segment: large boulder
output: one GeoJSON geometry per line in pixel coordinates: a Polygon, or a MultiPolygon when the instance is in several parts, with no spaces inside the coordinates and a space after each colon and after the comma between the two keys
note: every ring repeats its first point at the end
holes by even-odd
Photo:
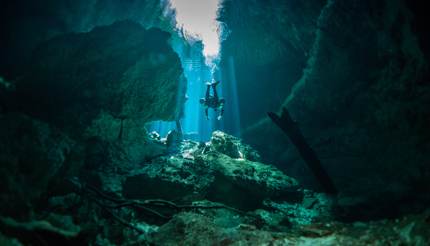
{"type": "Polygon", "coordinates": [[[216,151],[224,154],[232,158],[241,158],[253,161],[259,161],[260,159],[258,152],[253,149],[248,145],[243,143],[240,139],[225,133],[221,131],[213,131],[211,139],[211,147],[216,151]]]}
{"type": "MultiPolygon", "coordinates": [[[[179,241],[184,245],[254,245],[264,245],[276,241],[275,236],[270,231],[257,230],[254,226],[241,224],[236,226],[232,223],[227,225],[221,224],[216,220],[234,220],[233,215],[227,214],[225,218],[218,218],[214,219],[208,216],[189,212],[177,214],[172,220],[160,227],[158,231],[152,234],[149,238],[151,243],[155,245],[177,245],[179,241]]],[[[283,244],[274,244],[278,246],[283,244]]]]}
{"type": "MultiPolygon", "coordinates": [[[[296,199],[298,184],[296,180],[287,176],[273,166],[245,159],[244,155],[233,157],[217,151],[228,149],[229,141],[235,137],[219,132],[214,132],[212,139],[217,141],[201,144],[190,141],[183,142],[179,153],[170,157],[162,157],[155,160],[128,176],[123,183],[122,192],[124,197],[137,199],[163,199],[187,202],[199,199],[206,199],[217,202],[221,202],[230,206],[246,210],[254,209],[262,205],[263,200],[269,198],[281,198],[285,200],[296,199]],[[224,142],[227,146],[221,146],[219,142],[224,142]]],[[[257,153],[248,146],[241,146],[240,142],[235,142],[238,149],[246,149],[250,153],[257,153]]],[[[250,157],[259,156],[255,154],[250,157]]]]}
{"type": "Polygon", "coordinates": [[[184,159],[178,156],[173,156],[169,158],[162,157],[156,160],[146,166],[126,179],[123,185],[123,195],[128,198],[136,198],[153,199],[158,198],[176,201],[189,201],[197,199],[202,199],[205,195],[205,191],[213,182],[212,170],[209,166],[189,160],[184,159]]]}
{"type": "Polygon", "coordinates": [[[213,172],[213,181],[208,188],[206,197],[210,200],[220,202],[243,209],[251,209],[259,207],[264,199],[269,198],[275,199],[280,198],[287,200],[294,200],[296,197],[298,185],[296,180],[286,175],[276,168],[269,165],[242,159],[234,159],[226,155],[214,152],[211,152],[201,157],[204,163],[208,163],[213,172]]]}

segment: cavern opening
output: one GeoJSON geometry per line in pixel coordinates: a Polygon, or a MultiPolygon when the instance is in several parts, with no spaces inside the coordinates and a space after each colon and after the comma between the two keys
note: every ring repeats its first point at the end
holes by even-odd
{"type": "MultiPolygon", "coordinates": [[[[198,102],[205,95],[207,88],[206,83],[211,83],[216,80],[220,80],[219,56],[220,48],[220,39],[222,35],[221,25],[217,20],[217,16],[220,4],[219,0],[203,1],[195,0],[191,1],[181,0],[170,0],[170,7],[174,14],[175,27],[182,39],[172,41],[173,47],[180,57],[184,72],[184,76],[186,80],[186,97],[181,116],[173,122],[156,122],[150,123],[149,129],[153,130],[160,134],[165,136],[168,132],[179,128],[183,133],[185,139],[192,139],[200,141],[209,141],[211,134],[214,130],[223,130],[223,122],[217,120],[218,115],[211,110],[208,113],[207,117],[198,102]],[[183,41],[185,41],[188,47],[184,47],[183,41]]],[[[222,98],[224,86],[219,85],[216,91],[222,98]]],[[[212,87],[210,93],[213,94],[212,87]]]]}
{"type": "Polygon", "coordinates": [[[430,245],[430,76],[427,16],[423,3],[403,0],[285,0],[74,0],[48,0],[44,1],[4,0],[0,9],[0,178],[0,245],[415,245],[430,245]]]}

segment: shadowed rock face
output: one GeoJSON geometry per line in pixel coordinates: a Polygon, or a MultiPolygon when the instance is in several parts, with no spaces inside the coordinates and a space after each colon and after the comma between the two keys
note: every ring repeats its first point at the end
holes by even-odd
{"type": "Polygon", "coordinates": [[[253,1],[237,0],[222,1],[222,8],[220,14],[220,21],[226,25],[226,29],[231,31],[222,43],[221,52],[221,66],[223,74],[223,92],[226,99],[232,100],[237,97],[239,109],[239,115],[233,110],[228,109],[231,103],[228,103],[224,118],[227,132],[235,132],[231,128],[239,117],[242,130],[257,122],[269,111],[277,110],[282,102],[289,93],[293,85],[301,76],[310,52],[315,35],[316,21],[325,2],[324,0],[293,1],[261,0],[253,1]],[[237,95],[233,94],[230,87],[237,86],[237,95]]]}
{"type": "MultiPolygon", "coordinates": [[[[93,173],[114,172],[136,165],[165,152],[164,147],[149,141],[144,124],[151,120],[173,120],[178,116],[182,101],[177,98],[184,98],[184,89],[180,82],[182,71],[180,60],[169,44],[170,34],[155,28],[147,30],[140,25],[130,21],[123,21],[108,26],[98,27],[87,33],[72,33],[58,36],[39,45],[33,53],[32,62],[21,79],[12,83],[1,78],[0,89],[0,136],[0,157],[2,173],[2,200],[5,205],[0,207],[4,213],[24,217],[31,213],[35,206],[35,201],[43,201],[48,193],[63,194],[66,190],[63,184],[65,178],[79,176],[88,182],[97,185],[106,181],[93,173]]],[[[114,184],[110,190],[117,190],[114,184]]]]}
{"type": "Polygon", "coordinates": [[[125,20],[132,20],[146,27],[158,27],[164,30],[171,30],[171,18],[165,15],[165,3],[158,0],[147,0],[143,1],[137,0],[123,1],[89,0],[78,0],[71,2],[68,0],[47,0],[43,2],[33,2],[25,0],[3,0],[0,12],[0,28],[2,31],[2,38],[0,48],[0,52],[2,55],[0,62],[0,74],[10,80],[14,80],[18,77],[23,76],[26,66],[29,62],[33,51],[40,43],[48,40],[56,36],[68,33],[85,32],[91,31],[94,27],[110,25],[118,21],[125,20]]]}
{"type": "Polygon", "coordinates": [[[0,180],[1,178],[0,187],[0,209],[1,213],[22,218],[28,216],[23,211],[30,213],[31,203],[40,198],[40,195],[48,190],[48,185],[52,178],[59,173],[72,149],[75,142],[63,134],[57,129],[52,128],[48,124],[33,119],[27,116],[20,114],[7,114],[5,115],[0,115],[0,180]]]}
{"type": "MultiPolygon", "coordinates": [[[[201,214],[191,213],[180,213],[167,223],[160,227],[158,231],[153,234],[150,240],[156,244],[165,245],[176,245],[178,241],[186,245],[206,245],[214,243],[229,245],[297,245],[301,246],[310,245],[345,245],[388,244],[425,245],[429,243],[428,235],[429,235],[428,223],[425,222],[422,214],[414,216],[408,216],[401,220],[391,221],[382,221],[374,222],[369,225],[360,222],[352,224],[343,224],[334,222],[326,223],[320,223],[308,226],[304,226],[294,230],[289,229],[283,232],[274,232],[270,230],[263,230],[252,225],[241,224],[234,220],[234,216],[224,213],[224,220],[214,219],[201,214]]],[[[276,220],[274,216],[270,218],[276,220]]]]}
{"type": "Polygon", "coordinates": [[[341,1],[333,0],[321,5],[315,4],[310,6],[289,1],[290,7],[296,7],[295,11],[285,17],[264,15],[257,6],[260,0],[244,7],[243,15],[253,13],[261,18],[261,23],[272,21],[268,28],[283,26],[285,30],[279,34],[287,41],[280,44],[275,39],[271,46],[259,38],[260,28],[258,24],[245,28],[246,33],[236,26],[234,20],[240,17],[226,15],[226,24],[231,28],[232,36],[225,41],[224,62],[232,56],[236,63],[238,88],[246,87],[243,94],[239,93],[240,104],[257,112],[252,103],[257,98],[269,105],[260,111],[261,116],[252,119],[242,112],[243,138],[261,153],[264,161],[276,163],[308,187],[317,187],[310,172],[295,149],[280,130],[265,117],[264,111],[277,111],[282,106],[286,106],[298,124],[310,145],[314,148],[322,162],[343,194],[360,196],[369,203],[378,204],[388,208],[390,204],[406,202],[420,198],[418,194],[428,194],[430,171],[429,167],[430,135],[428,127],[430,121],[429,112],[430,92],[427,45],[421,41],[427,36],[417,32],[421,26],[414,26],[423,16],[411,11],[404,1],[341,1]],[[259,63],[278,64],[275,48],[289,50],[299,37],[305,40],[303,53],[295,49],[297,57],[286,55],[282,57],[297,65],[306,59],[305,65],[297,68],[303,69],[299,76],[291,70],[292,66],[285,62],[280,66],[286,71],[281,78],[259,78],[257,74],[278,74],[278,67],[261,67],[261,71],[250,69],[241,69],[240,64],[246,64],[250,57],[257,57],[261,50],[247,50],[250,54],[245,57],[239,52],[228,47],[238,45],[237,36],[259,43],[267,49],[263,59],[256,59],[259,63]],[[249,86],[254,83],[267,88],[280,88],[281,96],[276,104],[272,89],[267,90],[249,86]],[[384,202],[374,198],[381,196],[392,202],[384,202]],[[308,21],[301,23],[294,20],[302,17],[308,21]],[[289,25],[284,22],[285,18],[291,20],[289,25]],[[315,25],[308,24],[311,19],[315,25]]]}
{"type": "Polygon", "coordinates": [[[178,114],[177,99],[181,90],[179,82],[182,70],[178,56],[173,51],[168,44],[169,34],[157,29],[146,30],[138,24],[126,21],[117,23],[110,26],[96,28],[89,33],[71,34],[59,36],[40,45],[34,53],[30,70],[24,78],[18,82],[15,96],[17,109],[52,123],[62,128],[70,128],[75,132],[84,129],[103,112],[110,114],[115,118],[138,120],[143,123],[154,119],[171,120],[178,114]]]}

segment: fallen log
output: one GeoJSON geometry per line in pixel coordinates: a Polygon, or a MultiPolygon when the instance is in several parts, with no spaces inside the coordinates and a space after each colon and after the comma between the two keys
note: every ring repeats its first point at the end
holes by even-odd
{"type": "Polygon", "coordinates": [[[315,152],[309,145],[306,141],[296,122],[292,119],[289,113],[286,108],[284,108],[280,117],[276,114],[272,112],[268,112],[268,117],[287,135],[290,140],[295,146],[299,152],[301,156],[309,168],[324,191],[329,194],[337,194],[337,190],[333,183],[331,179],[323,167],[315,152]]]}

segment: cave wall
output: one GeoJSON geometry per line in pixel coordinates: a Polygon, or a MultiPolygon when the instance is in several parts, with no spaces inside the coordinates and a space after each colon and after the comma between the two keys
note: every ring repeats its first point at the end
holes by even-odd
{"type": "Polygon", "coordinates": [[[331,0],[319,5],[314,3],[310,9],[303,3],[289,0],[278,5],[296,4],[295,12],[285,15],[288,19],[303,18],[303,22],[289,21],[290,25],[282,24],[283,18],[278,18],[275,11],[259,12],[265,8],[255,6],[264,3],[257,1],[243,7],[241,13],[253,13],[259,17],[253,20],[251,29],[234,27],[234,16],[226,17],[225,24],[231,28],[231,35],[224,41],[226,45],[222,58],[226,63],[232,56],[235,61],[238,88],[248,88],[240,95],[243,138],[259,150],[266,161],[273,162],[306,185],[315,188],[316,184],[296,150],[286,138],[264,115],[266,111],[278,111],[281,106],[286,106],[298,124],[309,143],[316,151],[323,164],[342,193],[370,197],[387,194],[387,199],[409,199],[408,194],[418,194],[418,190],[426,189],[429,172],[429,112],[430,86],[428,80],[428,56],[425,52],[427,48],[422,41],[425,37],[414,24],[420,16],[402,1],[337,1],[331,0]],[[305,49],[292,56],[278,55],[288,62],[279,62],[279,71],[275,66],[262,69],[242,69],[238,64],[257,61],[276,62],[276,56],[268,57],[278,45],[288,51],[293,46],[296,36],[287,35],[295,32],[303,36],[305,49]],[[241,39],[257,39],[261,49],[247,50],[248,45],[235,42],[235,35],[241,35],[241,39]],[[272,35],[281,31],[273,30],[272,26],[281,27],[284,39],[279,45],[272,35]],[[253,107],[255,101],[272,102],[272,106],[261,109],[253,107]],[[282,79],[273,79],[272,75],[282,70],[282,79]],[[282,94],[282,101],[274,102],[277,93],[282,94]],[[250,58],[265,53],[265,59],[250,58]],[[235,43],[236,52],[227,48],[235,43]],[[240,52],[247,52],[253,55],[243,56],[240,52]],[[291,63],[295,63],[296,69],[291,71],[291,63]],[[263,42],[266,37],[270,42],[263,42]],[[261,24],[265,28],[257,28],[261,24]],[[277,24],[270,25],[269,21],[277,24]]]}
{"type": "Polygon", "coordinates": [[[23,0],[7,0],[2,2],[0,10],[0,28],[2,32],[2,38],[0,42],[0,52],[4,58],[0,60],[0,75],[14,81],[17,77],[22,76],[26,66],[30,61],[32,52],[40,43],[48,40],[60,34],[75,32],[87,32],[97,26],[109,25],[117,21],[128,20],[132,20],[142,25],[147,28],[152,27],[157,27],[167,31],[172,30],[172,20],[166,12],[167,1],[151,0],[138,1],[140,0],[123,1],[103,0],[80,0],[74,1],[62,0],[29,1],[23,0]]]}
{"type": "Polygon", "coordinates": [[[258,121],[265,116],[268,111],[277,110],[295,82],[299,79],[306,64],[315,34],[316,21],[324,2],[320,0],[304,1],[233,1],[225,0],[222,4],[219,16],[219,20],[225,28],[224,37],[221,48],[221,57],[220,68],[222,75],[224,96],[228,100],[233,100],[237,97],[240,111],[226,110],[224,119],[227,132],[236,133],[234,128],[235,122],[240,121],[240,128],[245,129],[258,121]],[[237,88],[233,91],[229,85],[234,83],[233,79],[237,81],[237,88]],[[237,96],[232,92],[237,91],[237,96]]]}
{"type": "MultiPolygon", "coordinates": [[[[180,116],[185,97],[185,83],[179,58],[173,50],[186,43],[174,29],[174,11],[168,8],[168,1],[149,0],[143,1],[127,1],[123,2],[106,0],[82,1],[47,1],[40,2],[18,1],[4,1],[0,10],[2,38],[0,42],[0,52],[2,56],[0,63],[0,112],[19,111],[51,123],[63,129],[68,128],[70,135],[81,136],[87,127],[98,119],[115,118],[116,122],[133,120],[137,126],[152,120],[171,120],[180,116]]],[[[97,126],[90,129],[101,128],[97,126]]]]}
{"type": "Polygon", "coordinates": [[[3,37],[0,46],[2,57],[0,65],[0,154],[2,193],[0,197],[0,213],[26,219],[31,218],[33,208],[46,205],[46,198],[53,194],[64,194],[68,188],[64,183],[68,178],[77,177],[96,186],[102,185],[101,173],[113,172],[140,164],[166,151],[164,147],[150,140],[144,124],[153,120],[173,120],[180,116],[185,98],[185,81],[181,61],[171,44],[172,35],[176,40],[179,36],[173,32],[172,14],[164,13],[166,5],[159,1],[47,1],[43,4],[24,1],[4,2],[1,11],[3,37]]]}
{"type": "Polygon", "coordinates": [[[129,21],[115,23],[105,27],[98,27],[87,33],[61,35],[39,45],[33,54],[30,65],[25,76],[16,83],[16,89],[13,94],[11,107],[28,114],[56,124],[60,128],[73,128],[75,134],[79,128],[85,129],[100,113],[105,112],[119,119],[139,120],[144,123],[155,119],[172,120],[179,115],[177,100],[181,85],[179,81],[182,74],[182,67],[178,56],[169,45],[170,34],[155,28],[146,30],[139,24],[129,21]]]}

